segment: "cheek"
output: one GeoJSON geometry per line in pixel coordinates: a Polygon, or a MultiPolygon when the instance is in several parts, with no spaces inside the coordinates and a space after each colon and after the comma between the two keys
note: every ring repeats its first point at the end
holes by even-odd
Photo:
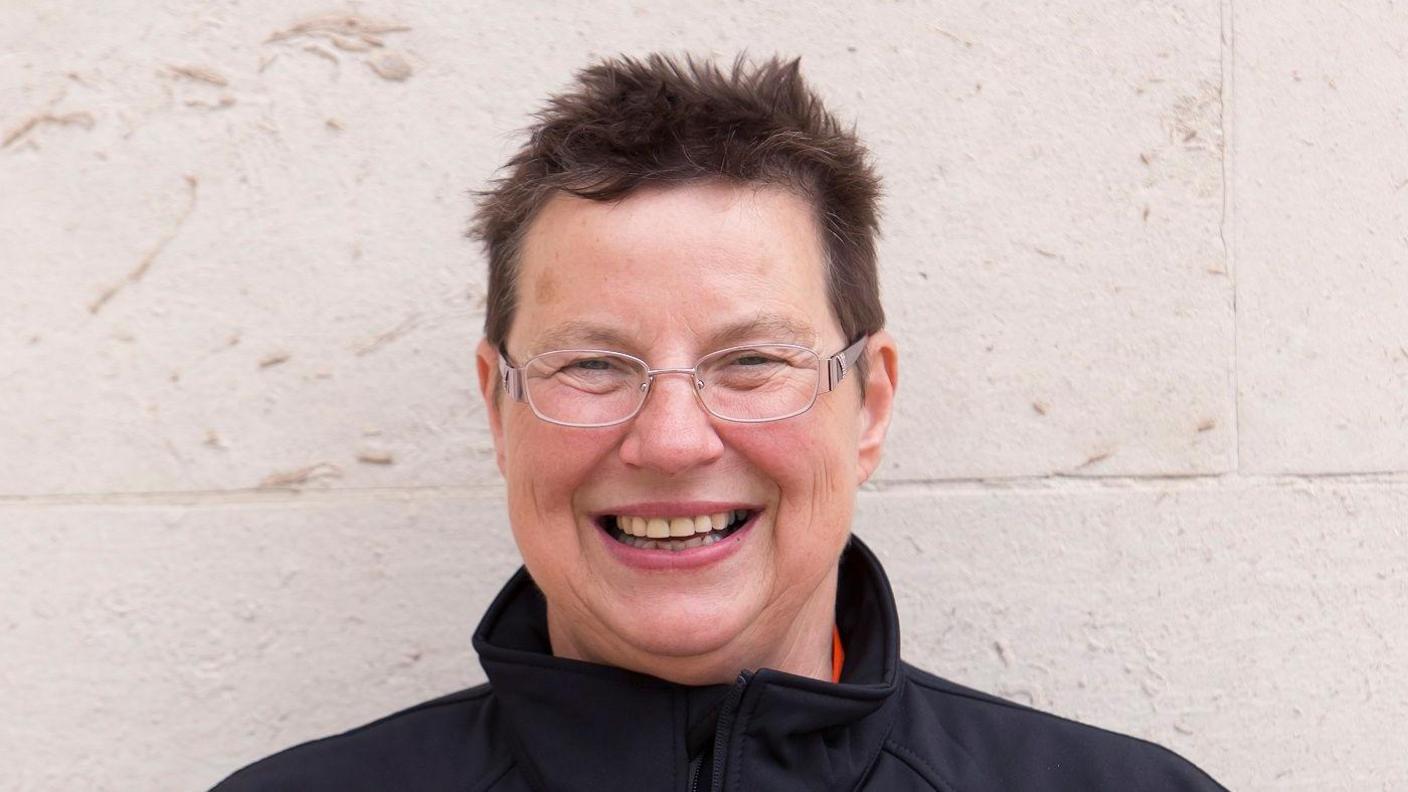
{"type": "Polygon", "coordinates": [[[574,509],[577,493],[599,467],[602,455],[610,452],[610,436],[589,434],[547,424],[529,416],[529,421],[509,424],[506,439],[506,480],[509,517],[516,544],[530,572],[549,595],[559,602],[571,602],[572,581],[582,572],[581,536],[574,509]]]}
{"type": "Polygon", "coordinates": [[[834,416],[825,416],[828,420],[792,420],[749,427],[724,439],[779,490],[782,514],[778,516],[790,523],[795,520],[811,522],[824,518],[824,513],[833,509],[838,498],[847,501],[854,488],[851,480],[856,454],[854,438],[849,438],[834,416]]]}
{"type": "Polygon", "coordinates": [[[849,450],[835,422],[785,422],[755,427],[745,436],[740,436],[733,446],[752,463],[753,467],[777,488],[778,501],[768,545],[766,577],[775,591],[811,592],[823,580],[843,548],[850,531],[855,487],[853,481],[855,460],[854,441],[849,450]]]}
{"type": "Polygon", "coordinates": [[[610,452],[614,440],[608,432],[587,433],[545,423],[530,416],[528,421],[517,421],[509,426],[506,439],[506,474],[511,508],[522,516],[527,510],[540,519],[572,511],[574,493],[600,466],[601,457],[610,452]]]}

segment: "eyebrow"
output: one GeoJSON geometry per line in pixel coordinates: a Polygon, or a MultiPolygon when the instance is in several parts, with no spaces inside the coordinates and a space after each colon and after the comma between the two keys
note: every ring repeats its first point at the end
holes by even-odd
{"type": "MultiPolygon", "coordinates": [[[[719,329],[710,336],[711,348],[716,349],[750,341],[763,342],[785,342],[814,347],[819,336],[809,323],[779,314],[760,314],[752,318],[731,324],[719,329]]],[[[633,347],[631,339],[617,327],[584,320],[570,320],[551,327],[537,336],[532,354],[560,349],[589,347],[628,351],[633,347]]]]}

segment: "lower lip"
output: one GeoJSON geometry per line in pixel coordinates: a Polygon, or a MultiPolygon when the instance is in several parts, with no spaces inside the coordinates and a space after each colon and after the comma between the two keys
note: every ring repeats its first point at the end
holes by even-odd
{"type": "Polygon", "coordinates": [[[642,570],[690,570],[721,562],[738,551],[762,513],[758,511],[752,514],[745,523],[728,536],[709,545],[679,551],[637,548],[618,541],[609,534],[607,529],[598,525],[597,530],[610,553],[624,565],[642,570]]]}

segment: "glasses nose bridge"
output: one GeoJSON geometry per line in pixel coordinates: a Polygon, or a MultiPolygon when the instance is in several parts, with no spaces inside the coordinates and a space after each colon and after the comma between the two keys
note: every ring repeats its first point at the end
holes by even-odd
{"type": "Polygon", "coordinates": [[[698,366],[686,368],[671,368],[647,369],[645,373],[645,389],[648,393],[653,387],[656,377],[660,375],[685,375],[689,376],[696,392],[700,390],[703,384],[698,375],[698,366]]]}
{"type": "Polygon", "coordinates": [[[680,367],[674,368],[647,369],[645,373],[648,380],[653,380],[657,375],[666,374],[687,374],[697,380],[697,367],[680,367]]]}
{"type": "Polygon", "coordinates": [[[656,377],[660,375],[688,375],[692,385],[692,390],[700,407],[704,407],[701,398],[701,392],[703,384],[698,375],[698,371],[697,367],[682,367],[651,369],[647,369],[645,373],[645,380],[642,384],[643,392],[640,409],[644,408],[645,403],[654,387],[656,377]]]}

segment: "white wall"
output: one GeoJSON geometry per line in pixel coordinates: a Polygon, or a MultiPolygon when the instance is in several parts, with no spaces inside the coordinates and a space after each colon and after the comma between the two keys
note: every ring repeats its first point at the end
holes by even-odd
{"type": "Polygon", "coordinates": [[[884,294],[904,354],[901,405],[885,465],[863,496],[857,528],[886,560],[900,596],[909,659],[963,683],[1173,746],[1238,791],[1408,789],[1408,155],[1408,8],[1388,2],[1085,0],[868,4],[861,13],[810,4],[360,2],[360,22],[386,26],[377,46],[324,32],[353,6],[299,0],[0,3],[0,702],[0,788],[28,790],[202,789],[252,758],[481,680],[468,634],[515,562],[471,365],[485,291],[480,251],[462,238],[472,188],[483,186],[542,97],[593,56],[655,49],[802,54],[805,71],[870,143],[887,180],[884,294]]]}

